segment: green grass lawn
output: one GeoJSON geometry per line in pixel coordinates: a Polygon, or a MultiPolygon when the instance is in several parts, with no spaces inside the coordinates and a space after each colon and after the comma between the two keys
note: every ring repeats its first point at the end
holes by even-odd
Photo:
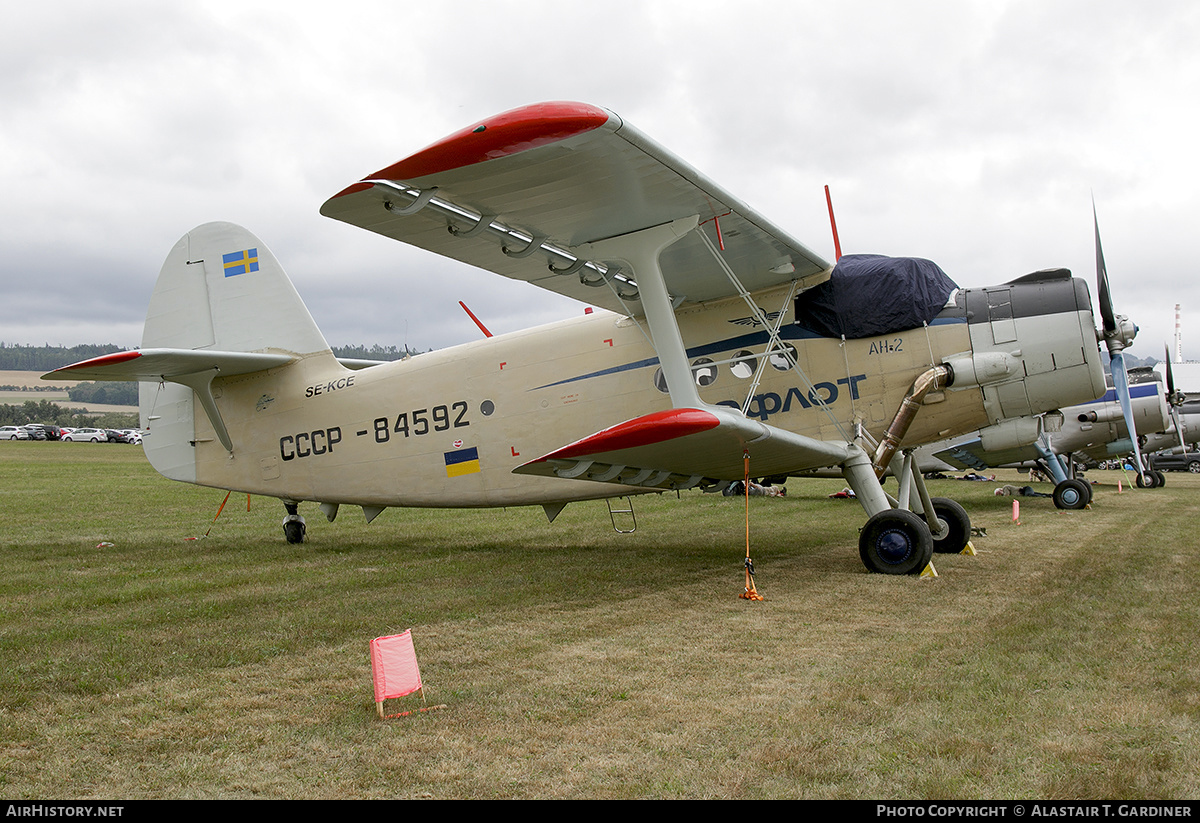
{"type": "MultiPolygon", "coordinates": [[[[389,510],[369,526],[348,506],[332,524],[307,503],[308,543],[285,544],[278,500],[233,496],[214,524],[224,492],[172,483],[153,473],[139,448],[113,444],[2,443],[0,464],[0,794],[12,798],[726,797],[1011,798],[1193,798],[1200,795],[1200,677],[1196,520],[1200,478],[1173,472],[1165,489],[1116,492],[1119,474],[1100,472],[1092,511],[1060,512],[1046,499],[1022,499],[1021,525],[1011,524],[1011,498],[993,497],[991,483],[932,481],[933,492],[960,500],[987,535],[974,541],[978,556],[936,556],[937,579],[869,575],[857,556],[857,532],[865,518],[856,503],[827,499],[843,481],[790,481],[787,499],[752,499],[751,540],[762,603],[741,600],[745,542],[742,500],[693,493],[635,498],[637,532],[614,534],[605,503],[572,504],[550,525],[539,507],[491,511],[389,510]],[[395,721],[376,718],[367,642],[412,627],[429,701],[448,708],[395,721]]],[[[389,712],[419,706],[414,697],[388,703],[389,712]]]]}

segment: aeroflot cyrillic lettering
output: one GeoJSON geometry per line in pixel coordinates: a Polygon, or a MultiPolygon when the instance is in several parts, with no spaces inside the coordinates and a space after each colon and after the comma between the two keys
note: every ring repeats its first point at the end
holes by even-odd
{"type": "Polygon", "coordinates": [[[286,461],[294,459],[331,453],[342,438],[340,427],[333,427],[323,430],[319,429],[311,432],[303,432],[293,435],[288,435],[280,438],[280,452],[282,459],[286,461]]]}
{"type": "Polygon", "coordinates": [[[305,397],[312,397],[331,392],[336,390],[353,386],[355,377],[353,374],[328,383],[313,385],[306,388],[305,397]]]}
{"type": "MultiPolygon", "coordinates": [[[[866,378],[865,374],[839,379],[835,383],[827,382],[818,382],[806,393],[798,387],[790,387],[783,397],[774,392],[753,395],[746,411],[747,416],[765,420],[773,414],[786,413],[792,410],[793,403],[798,403],[800,408],[807,409],[820,404],[831,405],[837,402],[840,394],[839,385],[847,387],[853,400],[859,398],[858,383],[866,378]]],[[[740,409],[740,403],[733,401],[724,401],[719,404],[740,409]]]]}

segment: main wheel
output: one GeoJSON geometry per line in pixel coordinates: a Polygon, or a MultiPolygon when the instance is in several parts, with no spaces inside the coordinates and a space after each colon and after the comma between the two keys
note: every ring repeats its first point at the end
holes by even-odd
{"type": "Polygon", "coordinates": [[[1090,489],[1085,482],[1077,479],[1067,479],[1056,485],[1053,494],[1054,505],[1059,509],[1072,510],[1084,509],[1090,500],[1090,489]]]}
{"type": "Polygon", "coordinates": [[[877,513],[869,519],[860,534],[860,557],[869,571],[890,574],[918,574],[929,564],[933,553],[933,540],[928,527],[922,518],[910,511],[894,509],[877,513]]]}
{"type": "MultiPolygon", "coordinates": [[[[934,553],[959,553],[965,548],[970,537],[970,519],[964,508],[955,501],[947,498],[932,498],[932,504],[939,524],[946,526],[946,533],[939,538],[932,536],[934,553]]],[[[930,532],[935,531],[930,523],[930,532]]]]}
{"type": "Polygon", "coordinates": [[[1138,488],[1154,488],[1158,486],[1157,479],[1152,472],[1147,471],[1137,475],[1135,483],[1138,488]]]}
{"type": "Polygon", "coordinates": [[[1150,472],[1154,475],[1155,481],[1155,487],[1161,487],[1165,486],[1166,480],[1166,475],[1161,470],[1153,470],[1150,472]]]}
{"type": "Polygon", "coordinates": [[[1083,485],[1082,487],[1086,494],[1086,501],[1085,505],[1092,502],[1094,494],[1094,490],[1092,484],[1082,477],[1078,477],[1074,479],[1083,485]]]}

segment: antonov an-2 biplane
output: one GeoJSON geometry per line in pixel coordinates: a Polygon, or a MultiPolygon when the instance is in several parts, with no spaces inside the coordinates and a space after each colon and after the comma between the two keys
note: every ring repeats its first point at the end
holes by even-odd
{"type": "Polygon", "coordinates": [[[1064,270],[1042,271],[993,288],[956,289],[940,270],[890,274],[841,290],[821,310],[818,296],[842,280],[825,260],[605,108],[559,101],[520,108],[477,123],[336,193],[320,210],[328,216],[608,310],[356,371],[337,360],[272,253],[252,234],[229,223],[206,224],[186,234],[168,255],[150,302],[141,349],[69,365],[51,378],[139,380],[144,447],[153,466],[168,478],[282,499],[289,511],[284,526],[289,541],[304,539],[298,503],[316,501],[331,520],[340,504],[360,505],[369,520],[386,507],[489,507],[542,504],[551,520],[566,503],[649,491],[722,487],[733,481],[838,465],[867,513],[859,550],[869,570],[916,574],[929,563],[933,549],[959,551],[970,533],[966,513],[952,501],[931,499],[917,470],[905,472],[901,500],[888,498],[878,479],[898,450],[1092,399],[1105,391],[1097,339],[1118,352],[1134,338],[1134,326],[1105,305],[1108,284],[1101,278],[1104,331],[1095,330],[1087,285],[1064,270]],[[847,295],[874,294],[849,313],[839,304],[847,295]]]}

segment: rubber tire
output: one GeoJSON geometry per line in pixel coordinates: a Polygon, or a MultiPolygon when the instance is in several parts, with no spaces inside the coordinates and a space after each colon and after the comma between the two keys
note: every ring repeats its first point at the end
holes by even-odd
{"type": "Polygon", "coordinates": [[[1054,505],[1059,509],[1068,510],[1079,510],[1085,508],[1090,500],[1090,489],[1084,481],[1072,478],[1063,481],[1056,485],[1053,494],[1054,505]]]}
{"type": "Polygon", "coordinates": [[[860,556],[867,569],[872,572],[897,575],[921,573],[933,558],[933,540],[928,527],[923,518],[910,511],[891,509],[876,514],[867,521],[860,534],[860,556]]]}
{"type": "Polygon", "coordinates": [[[1073,478],[1084,485],[1083,486],[1086,492],[1086,504],[1090,504],[1092,501],[1094,493],[1094,489],[1091,483],[1081,477],[1073,478]]]}
{"type": "Polygon", "coordinates": [[[1190,461],[1187,466],[1187,470],[1192,473],[1200,473],[1200,461],[1190,461]]]}
{"type": "Polygon", "coordinates": [[[1145,473],[1140,473],[1136,476],[1135,485],[1139,488],[1155,488],[1155,479],[1149,471],[1145,473]]]}
{"type": "Polygon", "coordinates": [[[939,521],[944,522],[949,528],[948,534],[941,539],[933,538],[933,552],[947,554],[960,553],[966,546],[970,538],[971,525],[969,516],[963,507],[954,500],[946,498],[932,498],[933,507],[939,521]]]}
{"type": "Polygon", "coordinates": [[[302,522],[297,520],[288,522],[283,525],[286,541],[290,544],[296,544],[303,543],[305,539],[306,525],[302,522]]]}
{"type": "Polygon", "coordinates": [[[1161,470],[1152,470],[1152,474],[1154,475],[1156,483],[1155,487],[1163,487],[1166,483],[1166,475],[1161,470]]]}

